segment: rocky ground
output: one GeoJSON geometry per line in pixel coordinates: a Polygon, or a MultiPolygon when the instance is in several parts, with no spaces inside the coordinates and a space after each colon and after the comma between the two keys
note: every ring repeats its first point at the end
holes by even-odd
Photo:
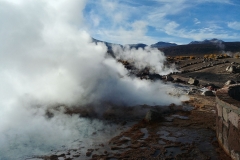
{"type": "Polygon", "coordinates": [[[209,83],[212,83],[216,85],[216,86],[223,87],[225,83],[229,80],[232,80],[236,82],[240,82],[240,72],[234,72],[226,71],[227,66],[234,66],[237,68],[240,64],[240,59],[234,58],[228,58],[213,60],[205,60],[202,58],[198,58],[200,59],[188,60],[179,60],[177,65],[182,73],[179,73],[175,75],[171,75],[175,78],[177,77],[185,81],[186,81],[191,77],[198,79],[200,83],[200,85],[205,85],[209,83]]]}
{"type": "Polygon", "coordinates": [[[190,100],[185,102],[180,106],[173,105],[167,106],[163,109],[156,106],[154,107],[141,106],[139,110],[142,108],[148,113],[152,111],[157,113],[161,116],[156,119],[149,119],[149,116],[137,120],[137,116],[135,120],[125,118],[127,119],[120,125],[128,125],[128,127],[116,136],[112,138],[110,138],[108,142],[99,144],[91,148],[86,148],[84,153],[82,148],[57,152],[53,155],[42,157],[40,158],[53,160],[58,159],[84,159],[101,160],[109,159],[113,160],[118,159],[165,159],[163,160],[172,159],[189,159],[206,160],[210,159],[223,160],[230,160],[230,158],[217,143],[215,129],[216,114],[215,105],[215,96],[206,97],[197,93],[190,96],[190,100]],[[128,124],[134,124],[132,126],[128,124]]]}
{"type": "MultiPolygon", "coordinates": [[[[95,160],[102,159],[102,160],[109,159],[113,160],[118,159],[198,159],[202,160],[213,159],[217,159],[227,160],[231,158],[225,153],[219,145],[216,138],[215,127],[216,116],[215,99],[214,92],[219,88],[223,87],[228,80],[232,80],[231,83],[239,83],[240,79],[240,74],[238,70],[230,71],[225,70],[229,66],[234,66],[237,68],[240,64],[240,59],[229,58],[214,60],[205,60],[201,57],[193,60],[177,60],[173,61],[181,72],[165,76],[154,74],[150,74],[148,69],[137,72],[133,70],[132,73],[142,79],[154,80],[159,79],[181,84],[188,84],[191,77],[195,85],[189,85],[190,89],[188,93],[190,97],[189,101],[184,102],[182,106],[178,106],[172,105],[163,107],[155,106],[156,107],[144,106],[138,106],[130,108],[122,108],[119,111],[118,106],[108,108],[103,115],[102,119],[113,123],[117,123],[123,126],[126,125],[126,129],[116,136],[112,138],[107,142],[94,147],[85,149],[83,153],[81,149],[69,150],[62,152],[56,152],[55,154],[37,158],[44,159],[91,159],[95,160]],[[207,96],[201,95],[201,90],[204,86],[214,94],[207,96]],[[149,116],[143,117],[151,111],[156,112],[161,117],[149,119],[149,116]]],[[[68,110],[66,114],[74,114],[81,113],[87,117],[94,112],[83,110],[68,110]]],[[[130,71],[134,67],[127,62],[122,62],[130,71]]]]}
{"type": "Polygon", "coordinates": [[[215,106],[214,97],[208,97],[196,95],[191,97],[191,99],[183,104],[183,106],[169,106],[170,112],[164,115],[163,119],[159,121],[147,122],[146,119],[140,121],[129,129],[123,132],[109,141],[110,151],[107,151],[102,154],[92,154],[90,159],[162,159],[204,159],[220,159],[225,160],[230,159],[221,148],[216,140],[215,125],[215,106]],[[186,106],[195,106],[192,110],[186,106]]]}
{"type": "Polygon", "coordinates": [[[198,159],[203,160],[207,159],[226,160],[230,159],[218,144],[216,139],[215,126],[216,117],[215,100],[215,96],[205,96],[198,94],[201,92],[197,91],[190,95],[190,100],[185,102],[180,106],[172,105],[163,107],[137,106],[130,109],[128,108],[123,109],[127,116],[132,114],[130,113],[135,113],[131,118],[122,114],[121,118],[116,118],[119,112],[121,116],[121,113],[116,110],[118,107],[109,109],[105,115],[105,118],[111,121],[127,127],[123,131],[113,138],[110,138],[108,142],[99,144],[91,148],[85,148],[83,153],[83,148],[74,149],[65,151],[58,151],[49,156],[39,157],[37,158],[54,160],[61,159],[84,159],[101,160],[109,159],[113,160],[118,159],[178,159],[198,159]],[[149,120],[147,116],[144,119],[144,115],[150,111],[158,112],[160,116],[157,120],[153,118],[149,120]],[[137,109],[143,112],[136,113],[137,109]]]}

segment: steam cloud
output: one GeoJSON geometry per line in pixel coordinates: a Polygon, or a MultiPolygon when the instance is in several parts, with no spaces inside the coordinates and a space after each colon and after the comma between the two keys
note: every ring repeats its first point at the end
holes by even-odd
{"type": "MultiPolygon", "coordinates": [[[[64,110],[54,111],[55,116],[51,119],[45,118],[45,111],[51,106],[58,104],[62,104],[68,106],[83,106],[89,104],[93,104],[99,106],[103,102],[110,102],[115,104],[128,106],[141,104],[156,105],[164,105],[172,103],[180,104],[180,99],[169,96],[166,92],[170,86],[157,82],[153,82],[127,77],[128,72],[122,65],[111,58],[105,56],[107,49],[105,45],[101,43],[95,44],[91,42],[91,38],[85,30],[84,21],[82,11],[86,2],[82,0],[52,0],[54,1],[42,0],[35,1],[29,0],[0,0],[0,69],[0,82],[1,86],[0,95],[0,151],[1,159],[15,159],[25,155],[38,154],[43,154],[51,148],[58,147],[72,140],[82,134],[91,124],[88,122],[76,116],[63,115],[64,110]]],[[[166,70],[162,69],[165,58],[159,51],[148,49],[147,52],[153,53],[152,61],[148,61],[150,65],[158,63],[156,69],[159,73],[170,72],[166,70]]],[[[147,51],[141,50],[121,51],[126,56],[129,52],[134,53],[131,58],[140,61],[147,57],[139,58],[147,51]]]]}
{"type": "Polygon", "coordinates": [[[145,67],[149,67],[151,72],[153,73],[157,73],[162,75],[166,75],[170,73],[171,72],[175,72],[177,71],[175,67],[175,66],[170,67],[170,68],[165,66],[164,63],[166,60],[166,58],[162,52],[161,52],[156,48],[145,47],[144,49],[141,48],[137,49],[133,48],[134,49],[130,49],[129,45],[123,48],[119,46],[115,46],[114,45],[113,50],[117,59],[128,60],[126,61],[134,62],[134,66],[138,69],[144,69],[145,67]]]}

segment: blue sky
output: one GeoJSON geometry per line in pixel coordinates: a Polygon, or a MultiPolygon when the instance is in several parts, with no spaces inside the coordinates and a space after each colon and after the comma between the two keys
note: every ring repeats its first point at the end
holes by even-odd
{"type": "Polygon", "coordinates": [[[141,43],[152,44],[159,41],[172,42],[180,44],[185,44],[195,40],[200,40],[216,38],[226,41],[240,41],[240,0],[157,0],[88,0],[84,12],[85,23],[91,36],[97,39],[110,42],[122,44],[128,44],[141,43]]]}

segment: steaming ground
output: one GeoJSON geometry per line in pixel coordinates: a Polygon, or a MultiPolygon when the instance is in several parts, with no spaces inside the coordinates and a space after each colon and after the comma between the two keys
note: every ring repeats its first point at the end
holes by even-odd
{"type": "Polygon", "coordinates": [[[85,147],[90,146],[94,143],[97,143],[91,137],[94,132],[100,133],[103,128],[108,131],[98,135],[101,136],[100,143],[103,143],[110,136],[116,135],[112,132],[116,130],[116,125],[107,125],[97,120],[90,120],[82,118],[79,118],[79,116],[68,116],[63,114],[59,114],[50,120],[48,120],[41,114],[33,116],[27,112],[23,115],[28,117],[23,119],[23,118],[14,124],[11,129],[5,130],[3,134],[1,132],[1,149],[0,153],[1,157],[0,159],[25,159],[29,157],[37,156],[46,155],[50,153],[55,150],[62,150],[73,149],[77,147],[74,142],[77,141],[81,141],[80,145],[85,147]]]}
{"type": "MultiPolygon", "coordinates": [[[[20,159],[25,156],[46,154],[49,150],[58,148],[71,142],[75,139],[80,139],[84,137],[84,134],[102,127],[102,122],[94,121],[94,124],[87,120],[75,116],[71,116],[63,114],[63,110],[55,111],[54,115],[51,119],[47,118],[45,114],[47,109],[57,105],[72,106],[85,106],[90,104],[99,107],[104,103],[109,102],[113,104],[128,106],[145,104],[150,105],[166,105],[172,103],[181,104],[181,98],[172,97],[166,93],[172,86],[159,82],[153,82],[137,79],[133,77],[128,77],[128,72],[122,65],[112,58],[106,56],[107,47],[100,43],[96,44],[91,42],[91,38],[85,30],[84,20],[81,12],[85,5],[85,1],[79,0],[64,1],[64,0],[53,1],[43,0],[35,1],[25,0],[18,1],[0,0],[0,57],[0,82],[1,86],[0,95],[0,145],[0,151],[1,159],[20,159]]],[[[142,67],[149,66],[159,66],[155,69],[158,73],[166,74],[173,70],[162,67],[165,59],[163,54],[156,50],[147,49],[147,51],[141,50],[127,50],[121,51],[124,56],[131,52],[131,59],[136,60],[136,64],[142,67]],[[137,52],[146,53],[148,56],[143,63],[138,56],[137,52]]]]}

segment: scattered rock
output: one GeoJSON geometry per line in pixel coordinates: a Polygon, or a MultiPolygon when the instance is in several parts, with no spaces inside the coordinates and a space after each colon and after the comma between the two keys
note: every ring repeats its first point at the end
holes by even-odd
{"type": "Polygon", "coordinates": [[[92,152],[88,151],[87,153],[86,151],[86,156],[89,157],[91,156],[92,152]]]}
{"type": "Polygon", "coordinates": [[[149,110],[146,115],[145,117],[145,121],[149,122],[158,121],[162,119],[162,114],[160,112],[152,111],[154,110],[149,110]]]}
{"type": "Polygon", "coordinates": [[[116,146],[111,146],[111,150],[118,150],[123,148],[116,146]]]}
{"type": "Polygon", "coordinates": [[[211,83],[209,83],[203,87],[207,88],[209,90],[215,90],[219,88],[219,87],[211,83]]]}
{"type": "Polygon", "coordinates": [[[52,155],[48,158],[51,160],[58,160],[58,156],[56,155],[52,155]]]}
{"type": "Polygon", "coordinates": [[[214,93],[210,90],[202,92],[202,95],[207,96],[214,96],[214,93]]]}
{"type": "Polygon", "coordinates": [[[64,157],[66,155],[64,154],[60,154],[62,155],[58,155],[58,157],[64,157]]]}
{"type": "Polygon", "coordinates": [[[189,91],[185,94],[190,95],[191,95],[195,92],[189,91]]]}
{"type": "Polygon", "coordinates": [[[228,80],[225,84],[226,86],[227,84],[227,86],[232,84],[236,84],[236,82],[232,80],[228,80]]]}
{"type": "Polygon", "coordinates": [[[226,69],[227,72],[234,73],[236,72],[236,66],[228,66],[226,69]]]}
{"type": "Polygon", "coordinates": [[[87,153],[86,151],[86,156],[89,157],[90,157],[92,153],[94,150],[92,149],[88,149],[87,153]]]}
{"type": "Polygon", "coordinates": [[[192,78],[190,78],[188,82],[188,84],[194,85],[198,85],[199,83],[200,82],[196,79],[192,78]]]}
{"type": "Polygon", "coordinates": [[[167,81],[172,81],[175,80],[171,77],[173,76],[167,75],[166,78],[167,81]]]}
{"type": "Polygon", "coordinates": [[[172,81],[177,82],[182,82],[182,80],[178,78],[174,78],[174,80],[172,81]]]}
{"type": "Polygon", "coordinates": [[[73,155],[73,157],[79,157],[80,155],[78,153],[77,155],[73,155]]]}

